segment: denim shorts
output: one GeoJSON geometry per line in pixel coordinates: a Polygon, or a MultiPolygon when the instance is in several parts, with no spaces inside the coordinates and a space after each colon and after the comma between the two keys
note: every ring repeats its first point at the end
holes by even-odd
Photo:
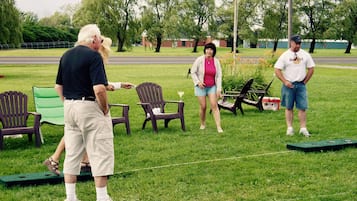
{"type": "Polygon", "coordinates": [[[206,87],[202,89],[197,86],[195,86],[195,96],[207,96],[209,94],[214,94],[216,93],[216,89],[217,89],[216,85],[215,85],[211,87],[206,87]]]}
{"type": "Polygon", "coordinates": [[[285,107],[290,110],[294,108],[294,104],[296,104],[296,108],[300,110],[305,110],[308,108],[307,93],[306,87],[304,83],[302,82],[293,82],[293,88],[289,88],[284,85],[282,86],[281,95],[282,93],[281,106],[285,107]]]}

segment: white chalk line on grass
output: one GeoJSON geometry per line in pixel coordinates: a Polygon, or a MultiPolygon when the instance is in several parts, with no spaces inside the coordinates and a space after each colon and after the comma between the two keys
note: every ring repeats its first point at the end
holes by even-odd
{"type": "MultiPolygon", "coordinates": [[[[231,157],[225,158],[221,158],[206,160],[188,162],[182,163],[178,163],[165,165],[148,167],[144,168],[140,168],[114,173],[115,174],[120,174],[132,172],[137,172],[146,170],[150,170],[168,168],[181,166],[198,164],[214,162],[222,161],[237,160],[246,158],[250,158],[266,156],[273,155],[286,154],[294,151],[292,150],[286,150],[288,151],[272,152],[268,153],[256,154],[244,156],[231,157]]],[[[317,198],[325,198],[337,196],[344,195],[351,193],[351,194],[355,193],[352,191],[349,192],[344,192],[332,194],[328,194],[318,195],[308,197],[308,198],[310,199],[317,198]]],[[[275,200],[282,201],[295,201],[303,199],[306,199],[307,197],[300,197],[300,198],[279,199],[275,199],[275,200]]]]}
{"type": "Polygon", "coordinates": [[[250,158],[266,156],[273,155],[284,154],[292,152],[292,150],[290,150],[286,151],[274,152],[258,154],[243,156],[231,157],[225,158],[221,158],[206,160],[196,161],[181,163],[168,164],[166,165],[156,166],[140,168],[124,171],[118,172],[113,174],[120,174],[132,172],[137,172],[145,170],[161,169],[165,168],[169,168],[173,167],[189,165],[206,163],[222,161],[235,160],[243,159],[246,158],[250,158]]]}
{"type": "Polygon", "coordinates": [[[318,65],[318,67],[328,68],[341,69],[352,69],[357,70],[357,66],[350,66],[336,65],[318,65]]]}

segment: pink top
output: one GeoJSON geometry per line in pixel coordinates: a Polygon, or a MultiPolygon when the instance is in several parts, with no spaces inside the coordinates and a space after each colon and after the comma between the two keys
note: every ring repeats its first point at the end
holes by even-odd
{"type": "Polygon", "coordinates": [[[207,87],[211,87],[215,85],[215,80],[216,70],[214,62],[214,58],[205,58],[205,67],[204,82],[206,86],[207,87]]]}

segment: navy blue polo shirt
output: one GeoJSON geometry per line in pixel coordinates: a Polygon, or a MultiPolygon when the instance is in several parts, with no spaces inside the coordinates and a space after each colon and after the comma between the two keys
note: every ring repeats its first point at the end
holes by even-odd
{"type": "Polygon", "coordinates": [[[63,96],[66,98],[71,99],[83,97],[95,97],[93,86],[99,84],[108,85],[106,75],[102,58],[98,52],[93,50],[88,47],[79,45],[73,48],[64,53],[60,60],[56,81],[56,84],[63,85],[63,96]]]}

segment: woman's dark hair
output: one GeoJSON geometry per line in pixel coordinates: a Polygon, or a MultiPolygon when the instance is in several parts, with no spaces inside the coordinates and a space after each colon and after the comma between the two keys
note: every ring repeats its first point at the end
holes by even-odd
{"type": "Polygon", "coordinates": [[[205,43],[204,50],[204,55],[206,50],[207,49],[209,48],[213,50],[213,56],[212,54],[213,58],[216,54],[216,47],[214,43],[207,43],[206,45],[205,43]]]}

